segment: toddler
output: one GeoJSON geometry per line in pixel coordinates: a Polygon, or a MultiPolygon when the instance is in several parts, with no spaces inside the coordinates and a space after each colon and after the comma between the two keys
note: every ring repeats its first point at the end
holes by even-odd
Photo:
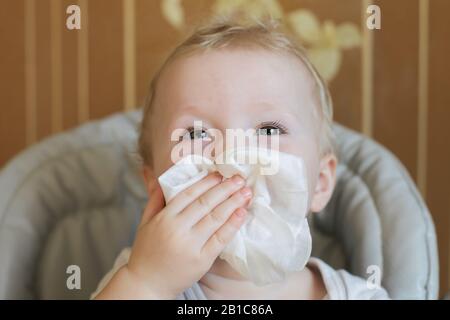
{"type": "Polygon", "coordinates": [[[366,285],[366,281],[343,270],[335,270],[318,258],[310,258],[304,269],[288,274],[283,280],[261,286],[244,277],[219,256],[245,221],[253,190],[245,185],[245,179],[238,175],[225,179],[218,173],[212,173],[195,183],[166,203],[158,179],[169,168],[173,166],[172,151],[177,145],[200,141],[209,142],[209,129],[224,131],[232,128],[255,129],[256,135],[277,136],[279,143],[279,151],[297,156],[304,160],[308,184],[308,212],[319,212],[325,207],[331,196],[335,185],[337,159],[334,153],[334,139],[332,129],[332,102],[326,85],[307,58],[300,46],[288,35],[276,21],[270,19],[248,23],[237,22],[229,19],[210,23],[200,28],[174,50],[154,77],[144,109],[139,142],[140,151],[143,161],[143,174],[149,197],[133,246],[122,251],[111,270],[103,279],[92,297],[98,299],[388,299],[385,289],[366,285]],[[184,128],[184,134],[174,139],[173,134],[178,128],[184,128]],[[200,120],[203,128],[194,128],[193,123],[200,120]]]}

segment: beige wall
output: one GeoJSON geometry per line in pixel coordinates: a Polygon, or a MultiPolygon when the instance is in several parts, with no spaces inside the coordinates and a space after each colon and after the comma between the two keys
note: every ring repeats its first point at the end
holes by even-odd
{"type": "MultiPolygon", "coordinates": [[[[161,17],[159,1],[155,0],[53,0],[0,0],[0,166],[21,150],[51,134],[70,128],[91,119],[97,119],[117,111],[131,109],[142,102],[152,73],[165,54],[182,36],[161,17]],[[70,31],[64,28],[67,6],[76,2],[81,6],[83,22],[81,31],[70,31]]],[[[441,293],[449,290],[450,228],[450,194],[448,184],[450,176],[450,43],[447,38],[450,33],[450,1],[446,0],[338,0],[287,0],[281,2],[285,11],[301,7],[311,9],[322,19],[331,19],[337,22],[351,21],[361,26],[365,22],[363,14],[368,2],[380,5],[382,12],[382,30],[365,32],[362,48],[345,51],[341,73],[330,83],[335,105],[336,120],[347,126],[366,133],[389,148],[403,161],[425,197],[436,224],[440,250],[441,280],[441,293]]],[[[209,2],[205,0],[184,0],[188,22],[194,22],[207,12],[209,2]]]]}

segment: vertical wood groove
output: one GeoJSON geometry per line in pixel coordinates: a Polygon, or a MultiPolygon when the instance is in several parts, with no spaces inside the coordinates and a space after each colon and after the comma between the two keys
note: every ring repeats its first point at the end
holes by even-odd
{"type": "Polygon", "coordinates": [[[62,110],[62,33],[62,29],[64,26],[62,17],[63,13],[61,3],[59,0],[53,0],[50,7],[51,13],[51,63],[52,61],[51,68],[51,99],[52,107],[51,105],[52,115],[51,120],[52,132],[56,133],[61,131],[63,127],[62,110]]]}
{"type": "Polygon", "coordinates": [[[361,68],[362,74],[362,124],[362,132],[371,138],[373,134],[373,40],[373,33],[376,30],[369,30],[366,25],[367,13],[367,8],[372,3],[368,0],[364,0],[362,3],[362,10],[361,22],[363,33],[363,41],[361,49],[362,51],[362,64],[361,68]]]}
{"type": "Polygon", "coordinates": [[[30,145],[37,141],[37,125],[36,121],[37,97],[37,87],[36,42],[36,4],[35,0],[26,0],[24,4],[25,14],[24,12],[25,20],[24,22],[25,26],[25,73],[25,112],[26,144],[30,145]]]}
{"type": "Polygon", "coordinates": [[[418,137],[417,160],[417,183],[423,197],[426,198],[427,168],[427,151],[428,153],[427,143],[428,133],[427,135],[428,125],[428,79],[429,37],[429,0],[419,0],[419,42],[418,91],[418,137]]]}
{"type": "Polygon", "coordinates": [[[123,0],[123,34],[124,38],[123,43],[124,53],[123,51],[124,63],[124,110],[133,110],[136,106],[136,51],[135,44],[136,46],[135,33],[135,0],[123,0]]]}
{"type": "Polygon", "coordinates": [[[81,123],[85,121],[89,120],[89,107],[90,109],[89,102],[89,46],[88,23],[88,0],[79,0],[79,4],[81,11],[81,28],[78,32],[78,94],[78,121],[81,123]]]}

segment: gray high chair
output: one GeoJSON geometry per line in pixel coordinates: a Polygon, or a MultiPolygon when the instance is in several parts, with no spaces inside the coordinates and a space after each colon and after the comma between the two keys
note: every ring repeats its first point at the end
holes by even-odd
{"type": "MultiPolygon", "coordinates": [[[[0,299],[88,299],[102,277],[111,267],[121,248],[131,245],[143,209],[147,199],[136,152],[137,126],[142,115],[140,110],[127,113],[120,113],[99,121],[91,122],[71,131],[51,137],[21,153],[8,163],[0,173],[0,299]],[[69,266],[79,266],[81,289],[69,287],[67,279],[74,274],[69,266]]],[[[436,299],[438,292],[438,264],[435,231],[430,215],[415,186],[403,166],[391,153],[370,139],[336,124],[339,154],[338,179],[334,195],[325,210],[310,217],[313,240],[313,255],[321,258],[336,268],[343,268],[356,275],[374,280],[381,274],[381,284],[394,299],[436,299]]]]}

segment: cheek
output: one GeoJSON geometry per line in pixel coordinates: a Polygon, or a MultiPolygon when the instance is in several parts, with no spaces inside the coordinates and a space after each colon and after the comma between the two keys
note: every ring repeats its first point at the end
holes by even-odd
{"type": "Polygon", "coordinates": [[[318,152],[314,141],[306,139],[294,139],[290,139],[280,140],[280,151],[283,152],[292,154],[303,159],[306,168],[306,172],[309,186],[310,196],[313,194],[315,187],[317,183],[319,168],[319,161],[318,152]]]}
{"type": "Polygon", "coordinates": [[[309,202],[310,204],[315,193],[316,186],[318,181],[319,165],[317,161],[309,161],[305,160],[307,169],[308,183],[309,189],[308,187],[309,193],[309,202]]]}
{"type": "Polygon", "coordinates": [[[153,144],[152,154],[153,156],[153,169],[156,176],[158,177],[173,165],[171,158],[172,143],[170,141],[166,141],[156,140],[153,144]]]}
{"type": "Polygon", "coordinates": [[[192,154],[196,154],[201,155],[210,153],[205,153],[205,149],[208,144],[198,140],[196,146],[193,141],[189,140],[178,142],[171,141],[166,139],[163,143],[155,144],[153,151],[154,158],[154,170],[156,174],[160,175],[166,171],[178,161],[182,158],[188,155],[192,154]]]}

